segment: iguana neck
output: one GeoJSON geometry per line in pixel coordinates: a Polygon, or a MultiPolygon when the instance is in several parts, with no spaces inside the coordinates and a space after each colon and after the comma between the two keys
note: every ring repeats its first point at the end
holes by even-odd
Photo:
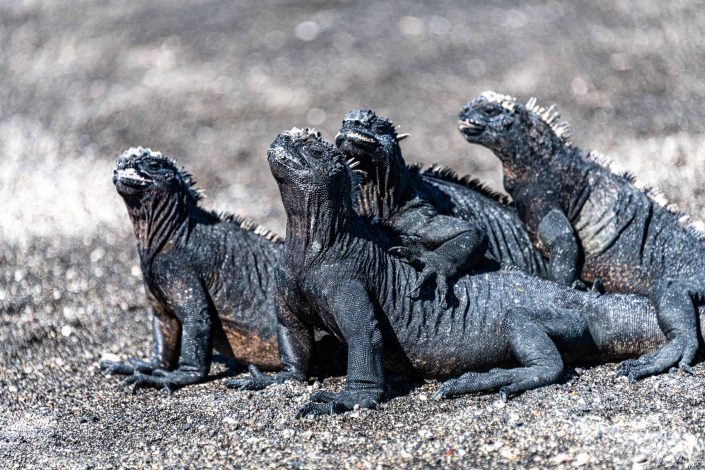
{"type": "Polygon", "coordinates": [[[509,139],[511,143],[494,150],[495,155],[499,158],[502,163],[504,172],[505,188],[510,192],[520,182],[534,179],[538,176],[546,173],[546,168],[555,164],[556,161],[567,161],[557,157],[557,155],[569,157],[571,147],[544,125],[535,125],[520,136],[509,139]]]}
{"type": "Polygon", "coordinates": [[[189,212],[196,207],[196,202],[187,196],[181,195],[171,197],[149,200],[131,206],[128,202],[128,212],[132,221],[137,242],[139,255],[143,263],[150,261],[159,252],[170,244],[179,245],[187,241],[190,231],[190,221],[189,212]]]}
{"type": "Polygon", "coordinates": [[[281,189],[287,220],[285,246],[286,260],[301,267],[309,267],[324,255],[342,238],[346,236],[355,215],[352,208],[352,201],[339,196],[308,190],[302,190],[286,186],[281,189]]]}
{"type": "Polygon", "coordinates": [[[365,181],[361,186],[357,194],[356,203],[361,215],[376,221],[389,219],[395,212],[410,196],[411,189],[409,185],[410,178],[409,170],[402,157],[400,150],[396,149],[393,155],[389,160],[389,165],[379,165],[369,171],[365,181]]]}

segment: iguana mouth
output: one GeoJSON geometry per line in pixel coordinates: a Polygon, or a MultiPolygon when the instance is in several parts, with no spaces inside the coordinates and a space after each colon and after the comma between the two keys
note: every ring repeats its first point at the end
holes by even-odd
{"type": "Polygon", "coordinates": [[[460,131],[467,135],[471,135],[473,136],[478,135],[484,131],[486,125],[474,120],[467,119],[463,120],[458,120],[458,127],[460,131]]]}
{"type": "Polygon", "coordinates": [[[147,186],[152,183],[152,180],[141,175],[133,168],[126,168],[117,170],[116,179],[118,181],[123,185],[128,186],[134,188],[142,188],[147,186]]]}
{"type": "Polygon", "coordinates": [[[339,132],[336,136],[336,143],[341,142],[344,140],[364,149],[376,148],[380,145],[377,139],[369,134],[356,131],[347,131],[343,132],[339,132]]]}

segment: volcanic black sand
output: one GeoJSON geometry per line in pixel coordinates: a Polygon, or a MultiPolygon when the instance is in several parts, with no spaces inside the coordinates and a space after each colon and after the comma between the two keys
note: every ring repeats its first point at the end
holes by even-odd
{"type": "Polygon", "coordinates": [[[395,468],[399,466],[485,467],[491,465],[514,466],[696,467],[705,464],[705,365],[696,365],[693,377],[678,372],[630,384],[616,377],[613,364],[570,370],[563,383],[526,393],[505,404],[494,394],[437,402],[430,400],[437,383],[401,391],[378,412],[359,411],[314,421],[294,419],[294,412],[318,386],[341,389],[341,378],[307,385],[280,385],[260,393],[238,393],[223,386],[232,369],[217,363],[211,381],[169,395],[148,389],[134,396],[121,390],[118,377],[103,377],[96,369],[101,357],[144,355],[148,349],[149,326],[135,247],[126,211],[110,183],[113,160],[128,146],[145,145],[172,155],[191,170],[208,193],[207,206],[247,215],[282,233],[284,218],[276,187],[266,166],[265,149],[278,132],[296,126],[317,126],[332,140],[344,113],[354,107],[371,106],[412,134],[402,147],[409,161],[440,162],[462,173],[473,173],[501,189],[501,168],[488,151],[466,144],[455,128],[456,113],[466,100],[487,89],[556,103],[573,126],[576,144],[612,155],[619,167],[634,171],[644,182],[657,185],[697,221],[705,219],[705,10],[701,2],[428,2],[205,2],[173,2],[3,2],[0,11],[0,467],[227,466],[395,468]]]}

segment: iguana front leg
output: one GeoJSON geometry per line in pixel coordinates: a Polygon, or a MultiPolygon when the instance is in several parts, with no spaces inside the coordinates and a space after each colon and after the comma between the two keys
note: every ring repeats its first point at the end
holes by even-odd
{"type": "Polygon", "coordinates": [[[412,297],[417,298],[426,283],[435,279],[437,293],[443,307],[448,308],[449,282],[478,262],[488,249],[488,238],[484,231],[462,219],[433,213],[408,214],[394,221],[394,229],[407,235],[404,246],[390,248],[389,253],[402,258],[407,262],[421,271],[417,284],[411,292],[412,297]]]}
{"type": "Polygon", "coordinates": [[[579,258],[580,254],[579,245],[572,226],[565,214],[560,209],[551,209],[542,219],[538,229],[538,237],[541,242],[548,250],[550,254],[550,267],[552,279],[561,284],[569,286],[582,287],[573,283],[580,282],[579,258]]]}
{"type": "Polygon", "coordinates": [[[341,334],[348,346],[348,365],[346,389],[338,394],[321,390],[311,395],[311,401],[298,410],[297,417],[314,416],[345,412],[357,407],[372,409],[376,409],[384,394],[384,374],[383,367],[382,334],[378,324],[375,311],[368,294],[362,283],[355,282],[350,284],[335,286],[327,300],[329,312],[334,316],[341,334]]]}
{"type": "Polygon", "coordinates": [[[100,362],[100,369],[110,374],[131,375],[135,373],[151,374],[156,369],[162,369],[169,370],[175,367],[178,362],[178,357],[181,339],[181,326],[177,318],[172,314],[147,290],[147,296],[151,306],[152,316],[152,349],[150,358],[142,360],[130,357],[127,363],[123,363],[105,360],[100,362]]]}
{"type": "MultiPolygon", "coordinates": [[[[164,274],[164,282],[160,283],[163,292],[181,325],[181,333],[180,349],[177,367],[173,370],[159,368],[152,371],[151,375],[137,373],[124,380],[123,386],[132,385],[133,392],[140,388],[162,388],[172,391],[183,386],[200,382],[207,376],[211,365],[213,336],[212,313],[208,299],[208,295],[196,274],[189,270],[168,265],[164,274]]],[[[156,343],[155,349],[160,349],[163,345],[156,343]]]]}

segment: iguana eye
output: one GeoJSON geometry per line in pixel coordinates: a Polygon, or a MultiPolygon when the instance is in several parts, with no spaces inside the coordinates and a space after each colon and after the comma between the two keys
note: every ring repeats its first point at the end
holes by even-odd
{"type": "Polygon", "coordinates": [[[497,108],[493,107],[491,108],[485,108],[484,113],[485,115],[489,117],[493,117],[498,115],[501,113],[500,112],[497,108]]]}
{"type": "Polygon", "coordinates": [[[321,158],[323,155],[323,150],[317,147],[311,147],[308,152],[310,156],[314,157],[315,158],[321,158]]]}
{"type": "Polygon", "coordinates": [[[387,131],[387,125],[384,123],[377,123],[374,127],[375,131],[379,133],[382,133],[387,131]]]}
{"type": "Polygon", "coordinates": [[[147,163],[147,168],[151,171],[158,171],[161,169],[161,165],[159,162],[153,161],[151,161],[147,163]]]}

